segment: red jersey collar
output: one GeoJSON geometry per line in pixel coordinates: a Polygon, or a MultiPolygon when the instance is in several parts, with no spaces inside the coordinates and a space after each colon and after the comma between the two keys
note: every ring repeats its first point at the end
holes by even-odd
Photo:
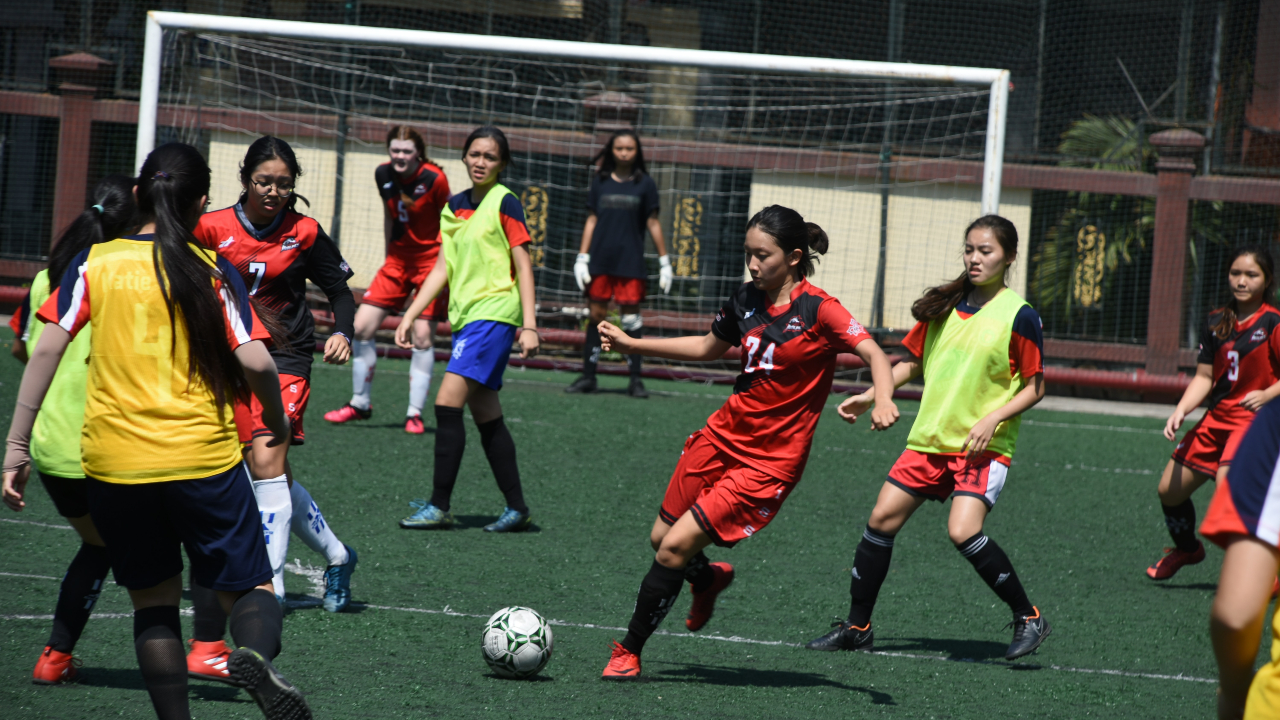
{"type": "Polygon", "coordinates": [[[772,316],[779,315],[787,311],[793,302],[809,290],[810,284],[807,279],[802,277],[792,290],[787,304],[779,306],[775,304],[771,304],[768,308],[768,313],[772,316]]]}
{"type": "Polygon", "coordinates": [[[1235,331],[1240,332],[1250,327],[1268,312],[1279,312],[1271,304],[1264,302],[1254,314],[1247,320],[1243,322],[1237,320],[1235,324],[1235,331]]]}

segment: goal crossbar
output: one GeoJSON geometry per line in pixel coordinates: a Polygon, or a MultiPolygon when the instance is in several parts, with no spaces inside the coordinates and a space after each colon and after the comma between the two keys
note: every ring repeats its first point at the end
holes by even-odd
{"type": "Polygon", "coordinates": [[[485,53],[613,62],[817,76],[932,81],[943,84],[990,86],[990,95],[985,142],[981,200],[982,213],[998,213],[1003,160],[1010,71],[999,69],[850,60],[596,43],[289,21],[161,11],[148,11],[139,105],[135,168],[139,168],[155,145],[165,29],[202,31],[248,36],[322,40],[485,53]]]}

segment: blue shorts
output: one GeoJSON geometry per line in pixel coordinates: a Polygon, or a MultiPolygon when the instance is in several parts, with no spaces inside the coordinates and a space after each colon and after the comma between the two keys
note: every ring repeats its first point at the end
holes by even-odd
{"type": "Polygon", "coordinates": [[[89,479],[88,498],[92,521],[106,544],[116,582],[132,591],[153,587],[183,571],[182,548],[186,549],[195,581],[203,587],[227,591],[247,590],[271,580],[272,576],[256,501],[245,464],[237,463],[233,468],[215,476],[201,479],[138,484],[110,483],[89,479]]]}
{"type": "Polygon", "coordinates": [[[503,377],[518,327],[507,323],[488,320],[478,320],[469,323],[453,335],[451,357],[445,371],[464,377],[472,379],[495,391],[501,390],[503,377]]]}

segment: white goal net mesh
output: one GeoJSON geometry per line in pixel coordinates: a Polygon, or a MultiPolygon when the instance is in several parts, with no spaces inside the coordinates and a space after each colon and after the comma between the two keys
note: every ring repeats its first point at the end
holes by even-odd
{"type": "MultiPolygon", "coordinates": [[[[293,145],[304,170],[297,189],[311,204],[299,207],[328,229],[357,273],[351,285],[364,288],[383,261],[383,211],[373,177],[376,166],[386,161],[385,136],[391,124],[410,124],[426,138],[430,158],[444,168],[453,193],[469,187],[460,159],[462,142],[477,125],[497,124],[511,141],[514,160],[502,179],[522,200],[533,243],[540,326],[581,330],[585,303],[571,272],[581,239],[592,169],[587,165],[614,129],[629,125],[639,132],[650,173],[660,189],[660,220],[677,277],[669,295],[660,294],[653,243],[646,252],[651,275],[644,310],[646,334],[705,333],[711,315],[744,277],[743,234],[749,215],[770,204],[788,205],[829,232],[830,249],[811,280],[844,303],[866,326],[888,330],[910,328],[909,306],[925,287],[958,275],[962,228],[979,214],[989,98],[988,87],[606,63],[449,52],[435,50],[166,31],[157,142],[179,139],[203,149],[214,171],[213,208],[233,204],[239,194],[238,165],[248,144],[260,134],[274,134],[293,145]]],[[[1002,196],[1002,212],[1023,229],[1029,225],[1030,199],[1014,192],[1002,196]]],[[[1021,272],[1012,284],[1022,290],[1021,272]]]]}

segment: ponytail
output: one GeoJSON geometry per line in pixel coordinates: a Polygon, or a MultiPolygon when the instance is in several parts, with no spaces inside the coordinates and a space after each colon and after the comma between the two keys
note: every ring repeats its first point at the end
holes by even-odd
{"type": "MultiPolygon", "coordinates": [[[[912,316],[918,321],[927,323],[949,314],[974,288],[966,269],[954,280],[928,289],[911,307],[912,316]]],[[[1006,259],[1011,261],[1016,259],[1018,248],[1018,236],[1016,228],[1011,221],[997,215],[985,215],[975,220],[965,229],[964,236],[967,240],[969,233],[980,228],[990,230],[1002,248],[1006,259]]]]}
{"type": "MultiPolygon", "coordinates": [[[[1249,245],[1237,249],[1228,264],[1228,269],[1239,258],[1247,255],[1251,256],[1263,272],[1265,280],[1265,285],[1262,298],[1264,303],[1269,303],[1273,301],[1276,293],[1276,282],[1273,259],[1270,252],[1266,247],[1259,245],[1249,245]]],[[[1238,305],[1237,300],[1233,297],[1221,311],[1216,321],[1210,327],[1211,332],[1220,340],[1226,340],[1234,330],[1238,315],[1238,305]]]]}
{"type": "Polygon", "coordinates": [[[819,255],[825,254],[829,247],[829,239],[825,231],[815,223],[805,221],[797,211],[780,205],[771,205],[756,213],[749,221],[747,229],[757,228],[772,238],[786,256],[796,250],[802,250],[802,257],[796,269],[800,277],[807,277],[812,274],[819,255]]]}
{"type": "MultiPolygon", "coordinates": [[[[189,145],[171,142],[154,150],[143,164],[137,182],[139,220],[154,221],[156,229],[152,252],[155,275],[170,316],[172,351],[176,351],[176,325],[180,317],[184,325],[189,349],[188,391],[192,384],[203,384],[209,389],[221,413],[222,406],[247,395],[243,374],[222,329],[226,324],[223,302],[213,283],[224,280],[217,268],[195,249],[196,240],[191,232],[198,221],[201,209],[196,205],[210,189],[210,168],[197,150],[189,145]]],[[[238,302],[232,293],[232,302],[238,302]]]]}
{"type": "Polygon", "coordinates": [[[131,229],[136,209],[133,193],[133,178],[117,174],[106,177],[95,186],[91,196],[93,203],[70,224],[52,247],[48,268],[48,280],[51,293],[59,287],[61,279],[74,258],[83,251],[93,245],[122,236],[131,229]]]}

